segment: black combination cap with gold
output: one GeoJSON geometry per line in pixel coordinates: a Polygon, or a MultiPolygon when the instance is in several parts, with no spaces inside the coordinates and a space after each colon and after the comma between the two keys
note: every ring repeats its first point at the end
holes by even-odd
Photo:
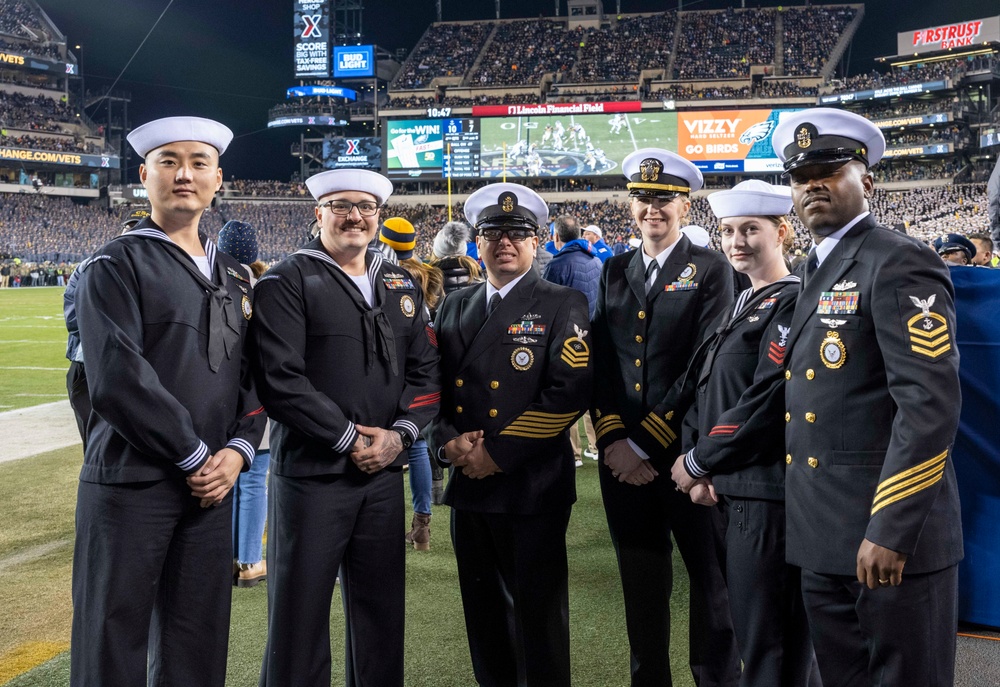
{"type": "Polygon", "coordinates": [[[701,188],[703,184],[703,176],[696,166],[676,153],[657,148],[642,148],[628,155],[622,162],[622,170],[628,181],[627,187],[631,196],[673,197],[679,194],[688,194],[701,188]]]}
{"type": "Polygon", "coordinates": [[[884,137],[880,129],[866,118],[847,111],[830,108],[815,108],[796,112],[780,119],[772,137],[772,145],[777,156],[783,163],[786,172],[808,165],[834,165],[856,160],[862,162],[869,168],[878,163],[884,154],[886,146],[884,137]]]}
{"type": "Polygon", "coordinates": [[[504,226],[537,230],[548,223],[548,208],[544,199],[529,188],[514,183],[497,183],[485,186],[471,194],[464,204],[465,216],[477,233],[484,229],[504,226]]]}

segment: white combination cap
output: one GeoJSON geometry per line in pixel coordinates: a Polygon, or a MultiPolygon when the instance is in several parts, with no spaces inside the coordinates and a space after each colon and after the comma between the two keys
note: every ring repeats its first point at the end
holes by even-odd
{"type": "Polygon", "coordinates": [[[878,163],[884,154],[886,146],[885,139],[880,129],[866,118],[854,113],[833,108],[813,108],[796,112],[781,118],[772,135],[772,146],[778,158],[783,162],[786,171],[808,165],[831,164],[842,164],[852,160],[858,160],[870,167],[878,163]]]}
{"type": "Polygon", "coordinates": [[[625,176],[630,181],[627,185],[631,196],[646,195],[650,196],[663,195],[674,195],[678,193],[689,193],[700,190],[703,185],[703,174],[694,164],[677,154],[663,149],[655,148],[642,148],[628,155],[622,163],[622,169],[625,176]]]}
{"type": "Polygon", "coordinates": [[[548,205],[542,197],[527,187],[512,183],[495,183],[483,187],[471,194],[464,204],[465,216],[478,235],[480,229],[504,225],[532,227],[536,229],[548,223],[548,205]]]}

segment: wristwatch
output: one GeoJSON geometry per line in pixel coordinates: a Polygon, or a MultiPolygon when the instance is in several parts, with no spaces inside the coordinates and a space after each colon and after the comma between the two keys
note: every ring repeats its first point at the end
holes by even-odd
{"type": "Polygon", "coordinates": [[[393,428],[393,430],[399,434],[401,440],[402,446],[404,450],[408,450],[413,444],[413,440],[408,433],[401,429],[393,428]]]}

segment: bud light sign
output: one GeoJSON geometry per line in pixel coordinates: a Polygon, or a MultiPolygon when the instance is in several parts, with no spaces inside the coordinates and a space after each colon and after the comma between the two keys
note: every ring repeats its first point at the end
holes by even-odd
{"type": "Polygon", "coordinates": [[[341,78],[374,77],[374,45],[364,46],[334,46],[334,78],[341,78]]]}

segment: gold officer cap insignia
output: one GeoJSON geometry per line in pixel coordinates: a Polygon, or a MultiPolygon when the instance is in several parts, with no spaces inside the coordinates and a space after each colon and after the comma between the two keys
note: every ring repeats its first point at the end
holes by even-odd
{"type": "Polygon", "coordinates": [[[657,181],[659,176],[663,169],[663,165],[658,159],[652,158],[646,158],[640,162],[639,168],[641,173],[641,177],[642,181],[657,181]]]}

